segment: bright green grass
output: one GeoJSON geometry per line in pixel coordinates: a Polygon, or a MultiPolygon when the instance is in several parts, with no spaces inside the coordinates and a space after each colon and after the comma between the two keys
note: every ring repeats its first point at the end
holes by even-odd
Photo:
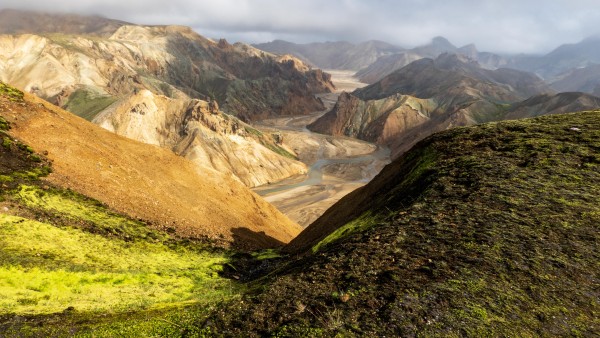
{"type": "Polygon", "coordinates": [[[189,251],[182,248],[172,249],[164,245],[146,242],[128,242],[117,239],[111,239],[72,228],[57,228],[51,225],[19,217],[0,214],[0,307],[3,313],[36,314],[60,312],[71,306],[79,311],[120,311],[142,309],[158,304],[188,302],[206,302],[219,301],[232,295],[233,285],[217,273],[228,259],[222,255],[189,251]]]}
{"type": "Polygon", "coordinates": [[[94,203],[89,200],[84,200],[74,194],[69,194],[64,192],[52,191],[45,191],[35,186],[21,185],[15,196],[20,202],[31,208],[38,208],[56,213],[66,217],[91,223],[95,230],[129,239],[137,238],[146,239],[151,239],[163,241],[168,239],[167,235],[150,229],[144,225],[117,214],[108,212],[103,206],[98,203],[94,203]]]}
{"type": "Polygon", "coordinates": [[[355,233],[364,231],[376,225],[383,217],[375,217],[371,215],[371,212],[367,212],[362,215],[356,219],[340,227],[334,231],[314,246],[313,245],[312,252],[314,253],[318,252],[321,248],[331,243],[339,240],[350,235],[355,233]]]}

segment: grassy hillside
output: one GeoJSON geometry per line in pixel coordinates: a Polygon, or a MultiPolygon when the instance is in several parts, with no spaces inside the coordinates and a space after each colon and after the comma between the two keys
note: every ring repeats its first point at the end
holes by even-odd
{"type": "MultiPolygon", "coordinates": [[[[143,223],[113,212],[99,202],[74,192],[56,187],[42,179],[51,172],[51,162],[11,135],[9,122],[0,117],[0,269],[0,336],[63,336],[76,334],[86,336],[147,336],[180,334],[209,310],[214,304],[237,297],[242,288],[239,284],[220,276],[221,269],[230,261],[230,252],[212,248],[198,241],[178,237],[171,233],[154,230],[143,223]]],[[[23,100],[22,93],[8,87],[0,87],[1,94],[18,103],[23,100]]]]}
{"type": "Polygon", "coordinates": [[[287,247],[299,255],[256,282],[260,287],[240,301],[216,313],[213,330],[227,335],[322,336],[553,336],[596,336],[600,330],[600,254],[598,249],[600,216],[600,112],[583,112],[454,129],[429,137],[389,166],[369,184],[341,200],[287,247]]]}

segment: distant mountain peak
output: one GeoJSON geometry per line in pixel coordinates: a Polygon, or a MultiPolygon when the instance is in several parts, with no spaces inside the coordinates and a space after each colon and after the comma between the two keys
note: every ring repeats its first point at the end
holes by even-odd
{"type": "Polygon", "coordinates": [[[456,48],[450,41],[445,38],[441,36],[437,36],[433,38],[431,42],[431,45],[435,47],[439,47],[456,48]]]}

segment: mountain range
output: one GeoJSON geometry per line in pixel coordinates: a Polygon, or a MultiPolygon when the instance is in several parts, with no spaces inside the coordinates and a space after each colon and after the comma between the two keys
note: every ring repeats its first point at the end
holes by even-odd
{"type": "Polygon", "coordinates": [[[568,93],[556,94],[542,79],[531,73],[508,69],[491,70],[482,68],[477,62],[458,54],[443,54],[435,59],[420,59],[400,69],[371,85],[340,96],[334,108],[307,127],[311,130],[326,134],[350,136],[389,146],[394,158],[409,149],[417,142],[435,132],[450,128],[506,119],[512,119],[579,110],[595,109],[600,106],[600,98],[582,93],[568,93]]]}
{"type": "Polygon", "coordinates": [[[337,59],[353,60],[361,53],[352,52],[342,49],[337,54],[322,52],[322,45],[336,45],[335,41],[324,44],[310,44],[298,45],[283,41],[275,41],[271,43],[254,45],[260,49],[282,54],[291,54],[301,58],[309,63],[326,65],[330,68],[351,69],[357,71],[356,76],[363,82],[371,84],[376,82],[388,75],[414,61],[424,58],[434,59],[444,53],[460,54],[478,62],[481,67],[489,69],[509,68],[534,73],[542,78],[559,91],[582,91],[593,94],[598,83],[594,82],[594,74],[597,74],[596,65],[600,64],[600,37],[593,36],[576,43],[562,45],[545,55],[529,55],[521,54],[517,55],[501,54],[479,51],[475,45],[471,44],[461,47],[457,47],[443,37],[436,37],[428,44],[410,49],[406,49],[399,47],[385,49],[378,53],[369,52],[366,43],[354,45],[347,43],[339,43],[350,45],[355,49],[362,47],[364,53],[377,56],[372,62],[359,62],[347,61],[343,63],[354,67],[335,65],[337,59]],[[323,61],[326,55],[328,58],[323,61]]]}
{"type": "Polygon", "coordinates": [[[373,63],[380,57],[398,52],[404,49],[381,41],[374,40],[356,44],[344,41],[300,44],[280,40],[276,40],[268,43],[255,44],[254,47],[272,53],[284,55],[286,54],[293,55],[305,62],[321,69],[343,69],[354,70],[363,68],[373,63]]]}
{"type": "MultiPolygon", "coordinates": [[[[139,26],[106,19],[32,13],[32,23],[27,20],[12,24],[10,19],[0,27],[4,32],[37,31],[41,34],[0,35],[0,79],[41,97],[89,120],[94,120],[113,131],[141,141],[166,147],[192,159],[195,163],[233,175],[249,186],[261,185],[305,172],[305,166],[282,144],[239,121],[250,121],[279,115],[302,114],[324,109],[323,103],[313,94],[332,90],[329,74],[312,69],[293,57],[272,55],[240,43],[231,46],[224,40],[216,42],[201,36],[186,27],[172,26],[139,26]],[[219,105],[219,122],[202,119],[196,121],[192,129],[182,117],[188,113],[191,100],[210,101],[219,105]],[[229,123],[239,126],[236,132],[222,133],[229,123]],[[169,108],[160,112],[163,116],[156,116],[156,106],[165,106],[169,108]]],[[[17,17],[27,16],[28,12],[3,11],[0,16],[17,17]]]]}

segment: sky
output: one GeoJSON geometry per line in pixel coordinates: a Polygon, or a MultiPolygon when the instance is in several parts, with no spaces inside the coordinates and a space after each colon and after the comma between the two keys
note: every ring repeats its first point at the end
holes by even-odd
{"type": "Polygon", "coordinates": [[[501,53],[517,53],[544,54],[564,43],[576,43],[587,37],[600,34],[600,0],[364,0],[46,0],[2,0],[0,8],[31,9],[44,11],[99,15],[140,24],[173,24],[190,26],[200,34],[212,38],[225,38],[231,42],[259,43],[280,39],[298,43],[346,40],[354,43],[370,40],[381,40],[407,48],[427,44],[434,36],[443,36],[459,47],[474,42],[479,50],[501,53]]]}

